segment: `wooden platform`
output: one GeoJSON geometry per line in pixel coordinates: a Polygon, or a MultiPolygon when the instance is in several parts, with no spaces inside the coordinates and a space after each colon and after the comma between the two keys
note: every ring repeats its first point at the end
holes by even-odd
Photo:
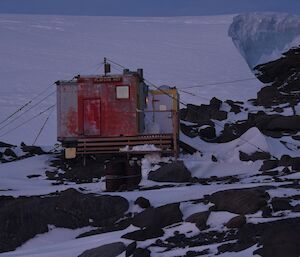
{"type": "Polygon", "coordinates": [[[166,153],[176,155],[177,153],[177,141],[174,145],[174,138],[173,134],[147,134],[149,135],[130,136],[116,137],[112,137],[90,138],[78,139],[77,154],[85,155],[86,154],[109,154],[113,153],[126,154],[145,154],[149,153],[154,152],[166,153]],[[135,146],[147,145],[155,145],[159,150],[134,151],[130,149],[135,146]],[[127,145],[128,149],[124,150],[127,145]]]}

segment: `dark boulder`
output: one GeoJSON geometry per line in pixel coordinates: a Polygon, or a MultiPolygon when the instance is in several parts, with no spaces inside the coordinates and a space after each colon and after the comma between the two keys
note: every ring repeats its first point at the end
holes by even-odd
{"type": "Polygon", "coordinates": [[[180,210],[178,202],[174,204],[169,204],[155,208],[151,207],[138,214],[133,217],[132,222],[133,225],[142,228],[147,228],[151,227],[162,228],[175,223],[181,222],[183,216],[180,210]]]}
{"type": "Polygon", "coordinates": [[[273,169],[278,167],[279,165],[279,161],[277,160],[265,160],[260,168],[260,171],[265,171],[273,169]]]}
{"type": "Polygon", "coordinates": [[[135,204],[144,209],[151,207],[151,205],[149,200],[143,197],[139,197],[135,200],[134,204],[135,204]]]}
{"type": "Polygon", "coordinates": [[[246,246],[247,248],[256,244],[258,245],[259,249],[255,250],[254,255],[257,254],[264,257],[295,257],[300,256],[300,246],[299,242],[300,228],[300,218],[295,218],[293,219],[285,219],[276,221],[254,224],[248,223],[239,229],[237,236],[238,236],[238,244],[242,246],[246,246]]]}
{"type": "Polygon", "coordinates": [[[15,152],[10,148],[6,148],[6,149],[3,154],[6,156],[14,158],[14,159],[18,157],[17,156],[15,152]]]}
{"type": "Polygon", "coordinates": [[[146,228],[128,233],[122,236],[122,238],[123,238],[136,241],[144,241],[149,239],[156,238],[160,237],[164,235],[164,231],[161,228],[157,227],[148,227],[146,228]]]}
{"type": "Polygon", "coordinates": [[[21,144],[21,148],[23,151],[24,152],[30,153],[32,155],[39,155],[46,154],[46,152],[41,149],[43,148],[36,146],[29,146],[22,142],[21,144]]]}
{"type": "Polygon", "coordinates": [[[0,141],[0,148],[8,148],[13,147],[13,145],[3,142],[0,141]]]}
{"type": "Polygon", "coordinates": [[[47,232],[49,224],[59,227],[74,229],[86,226],[108,227],[113,226],[116,221],[123,217],[129,206],[127,200],[121,197],[115,196],[96,196],[92,194],[82,194],[73,189],[69,189],[61,193],[40,197],[36,196],[32,197],[22,197],[6,200],[0,209],[0,220],[5,221],[0,223],[0,252],[11,251],[36,235],[47,232]]]}
{"type": "Polygon", "coordinates": [[[293,207],[292,212],[300,212],[300,204],[297,204],[297,205],[293,207]]]}
{"type": "Polygon", "coordinates": [[[173,182],[178,183],[189,182],[191,179],[191,174],[184,164],[183,161],[174,161],[174,162],[166,164],[161,167],[155,171],[151,171],[148,176],[148,179],[153,181],[160,182],[173,182]]]}
{"type": "Polygon", "coordinates": [[[292,208],[291,204],[288,202],[290,202],[289,199],[285,198],[282,198],[276,197],[271,200],[271,204],[274,212],[287,210],[291,210],[292,208]]]}
{"type": "Polygon", "coordinates": [[[126,248],[126,251],[125,256],[127,257],[131,256],[137,247],[137,243],[135,242],[130,243],[126,248]]]}
{"type": "Polygon", "coordinates": [[[251,188],[247,189],[233,189],[222,191],[217,192],[209,196],[209,201],[215,204],[214,209],[220,211],[226,211],[234,213],[243,215],[248,214],[252,214],[256,212],[266,206],[269,198],[270,198],[267,192],[262,188],[251,188]]]}
{"type": "Polygon", "coordinates": [[[300,157],[294,157],[296,158],[292,158],[291,161],[291,167],[293,171],[300,171],[300,157]]]}
{"type": "Polygon", "coordinates": [[[208,228],[207,223],[207,221],[211,212],[209,211],[204,211],[206,212],[201,212],[195,213],[191,215],[185,220],[186,222],[195,223],[197,227],[199,230],[203,230],[208,228]]]}
{"type": "Polygon", "coordinates": [[[263,160],[270,159],[271,157],[270,153],[267,152],[257,151],[251,154],[248,154],[241,151],[239,151],[239,157],[241,161],[252,161],[254,162],[258,160],[263,160]]]}
{"type": "Polygon", "coordinates": [[[218,99],[215,97],[213,97],[210,101],[210,107],[213,109],[218,110],[220,109],[222,105],[222,101],[218,99]]]}
{"type": "Polygon", "coordinates": [[[99,247],[84,251],[83,253],[78,256],[79,257],[115,257],[119,255],[125,251],[126,250],[126,246],[121,242],[116,242],[118,243],[113,243],[104,245],[99,247]]]}
{"type": "Polygon", "coordinates": [[[235,228],[240,228],[244,225],[246,224],[246,217],[243,215],[238,216],[234,217],[227,222],[225,226],[230,229],[235,228]]]}
{"type": "Polygon", "coordinates": [[[293,158],[291,156],[287,155],[282,155],[279,162],[279,166],[285,166],[283,167],[291,166],[293,158]]]}
{"type": "Polygon", "coordinates": [[[236,114],[240,113],[242,111],[242,107],[238,104],[244,104],[241,102],[235,102],[231,100],[226,100],[225,102],[231,107],[230,112],[232,112],[236,114]]]}
{"type": "Polygon", "coordinates": [[[150,257],[151,255],[151,251],[147,249],[139,248],[137,248],[134,252],[132,256],[133,257],[150,257]]]}
{"type": "Polygon", "coordinates": [[[199,134],[200,138],[206,141],[208,140],[208,141],[212,140],[216,138],[216,131],[214,127],[210,126],[206,126],[205,128],[200,128],[199,130],[199,134]]]}

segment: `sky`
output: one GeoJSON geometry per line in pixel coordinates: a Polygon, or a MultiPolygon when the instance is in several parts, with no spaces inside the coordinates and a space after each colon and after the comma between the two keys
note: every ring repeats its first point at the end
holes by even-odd
{"type": "Polygon", "coordinates": [[[84,15],[107,16],[187,16],[208,15],[231,14],[246,12],[260,11],[283,12],[294,14],[300,14],[300,0],[0,0],[0,13],[42,14],[61,15],[84,15]]]}

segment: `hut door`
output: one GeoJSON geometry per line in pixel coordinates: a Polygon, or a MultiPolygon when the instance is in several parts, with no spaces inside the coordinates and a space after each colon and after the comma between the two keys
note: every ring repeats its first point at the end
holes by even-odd
{"type": "Polygon", "coordinates": [[[99,136],[101,131],[100,130],[100,124],[101,103],[100,99],[85,99],[84,102],[84,135],[89,136],[99,136]]]}

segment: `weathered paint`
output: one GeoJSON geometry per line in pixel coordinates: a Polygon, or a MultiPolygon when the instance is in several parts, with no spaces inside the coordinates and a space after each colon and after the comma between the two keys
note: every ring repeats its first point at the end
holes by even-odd
{"type": "Polygon", "coordinates": [[[127,136],[137,135],[139,132],[139,124],[137,118],[138,98],[137,96],[139,83],[139,79],[134,73],[121,76],[116,76],[111,78],[107,77],[80,77],[70,82],[61,82],[58,86],[58,137],[61,141],[68,138],[72,139],[88,137],[127,136]],[[117,99],[116,94],[116,87],[124,85],[129,86],[129,99],[117,99]]]}
{"type": "Polygon", "coordinates": [[[176,120],[174,120],[174,116],[178,111],[178,99],[179,97],[176,89],[167,89],[163,90],[153,90],[149,91],[148,99],[148,103],[147,107],[145,111],[146,133],[158,133],[168,134],[168,133],[172,134],[174,131],[174,122],[179,122],[176,120]]]}

